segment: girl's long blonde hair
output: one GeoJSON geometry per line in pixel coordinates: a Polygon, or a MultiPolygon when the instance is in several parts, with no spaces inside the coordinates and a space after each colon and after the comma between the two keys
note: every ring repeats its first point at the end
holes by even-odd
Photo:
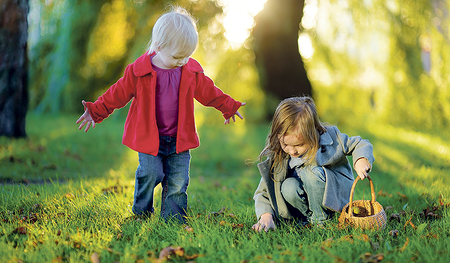
{"type": "Polygon", "coordinates": [[[303,156],[306,160],[306,164],[312,163],[315,159],[316,153],[319,147],[319,138],[326,130],[325,126],[319,119],[314,102],[311,97],[293,97],[281,101],[276,110],[272,122],[270,132],[266,140],[266,144],[259,156],[260,162],[264,156],[271,158],[273,160],[272,169],[279,167],[279,168],[284,169],[281,164],[288,154],[284,152],[279,141],[279,137],[296,130],[295,128],[298,127],[297,131],[302,135],[304,142],[311,146],[303,156]]]}

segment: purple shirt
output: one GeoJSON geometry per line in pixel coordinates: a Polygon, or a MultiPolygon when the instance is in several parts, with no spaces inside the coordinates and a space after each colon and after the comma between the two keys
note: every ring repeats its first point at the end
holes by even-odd
{"type": "Polygon", "coordinates": [[[153,69],[157,72],[156,85],[156,117],[159,133],[161,136],[176,136],[177,132],[179,101],[179,90],[181,78],[181,66],[173,69],[162,69],[152,64],[153,69]]]}

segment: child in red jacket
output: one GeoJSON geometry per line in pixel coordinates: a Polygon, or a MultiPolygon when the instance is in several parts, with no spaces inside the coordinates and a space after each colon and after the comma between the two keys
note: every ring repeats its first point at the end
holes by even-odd
{"type": "Polygon", "coordinates": [[[162,183],[162,194],[161,215],[165,218],[174,217],[182,222],[185,221],[187,202],[187,188],[189,181],[190,150],[199,146],[199,140],[194,121],[194,98],[203,105],[213,107],[221,111],[225,119],[225,125],[235,120],[235,115],[243,119],[238,109],[245,104],[235,100],[215,86],[212,80],[205,75],[200,64],[190,57],[198,46],[198,35],[194,19],[184,9],[176,7],[172,11],[161,16],[154,25],[148,51],[133,63],[127,66],[123,76],[93,103],[82,101],[86,111],[77,121],[80,130],[86,125],[85,132],[110,115],[115,109],[123,107],[133,98],[124,127],[123,144],[139,153],[139,165],[136,171],[133,212],[138,215],[154,213],[153,198],[155,185],[162,183]]]}

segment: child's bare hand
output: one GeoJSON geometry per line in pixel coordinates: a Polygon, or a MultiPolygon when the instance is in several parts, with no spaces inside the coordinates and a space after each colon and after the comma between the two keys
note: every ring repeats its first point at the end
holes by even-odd
{"type": "MultiPolygon", "coordinates": [[[[236,112],[232,117],[225,120],[224,125],[226,125],[230,123],[230,119],[234,120],[232,121],[234,122],[236,121],[235,116],[236,114],[239,118],[243,119],[243,116],[238,112],[240,111],[236,111],[236,112]]],[[[240,106],[243,106],[247,104],[244,102],[240,104],[242,105],[240,106]]]]}
{"type": "Polygon", "coordinates": [[[270,230],[268,229],[272,229],[275,230],[276,228],[272,215],[270,213],[267,213],[263,214],[258,222],[252,226],[252,229],[258,232],[262,231],[263,230],[266,232],[270,230]]]}
{"type": "Polygon", "coordinates": [[[76,121],[76,124],[82,122],[80,126],[79,125],[79,130],[80,130],[87,124],[86,129],[85,127],[85,132],[87,132],[91,126],[92,124],[92,128],[95,128],[95,123],[88,111],[87,106],[86,108],[86,103],[83,99],[82,103],[86,109],[82,116],[76,121]]]}
{"type": "Polygon", "coordinates": [[[368,177],[369,176],[369,172],[371,168],[370,164],[366,158],[361,158],[357,160],[354,167],[357,174],[360,178],[362,180],[368,177]]]}

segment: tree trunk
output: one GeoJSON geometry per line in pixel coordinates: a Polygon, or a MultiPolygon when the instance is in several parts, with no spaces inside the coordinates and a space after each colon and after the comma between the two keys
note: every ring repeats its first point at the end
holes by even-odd
{"type": "Polygon", "coordinates": [[[28,97],[27,78],[28,73],[27,64],[27,33],[28,29],[27,16],[29,8],[29,4],[28,0],[0,0],[0,136],[17,137],[26,137],[25,124],[25,119],[28,107],[28,97]]]}
{"type": "Polygon", "coordinates": [[[308,95],[312,96],[311,85],[306,73],[303,62],[298,49],[299,26],[303,15],[304,0],[268,0],[265,5],[264,9],[255,17],[256,25],[253,31],[255,56],[262,87],[268,94],[273,96],[278,100],[294,96],[308,95]]]}

